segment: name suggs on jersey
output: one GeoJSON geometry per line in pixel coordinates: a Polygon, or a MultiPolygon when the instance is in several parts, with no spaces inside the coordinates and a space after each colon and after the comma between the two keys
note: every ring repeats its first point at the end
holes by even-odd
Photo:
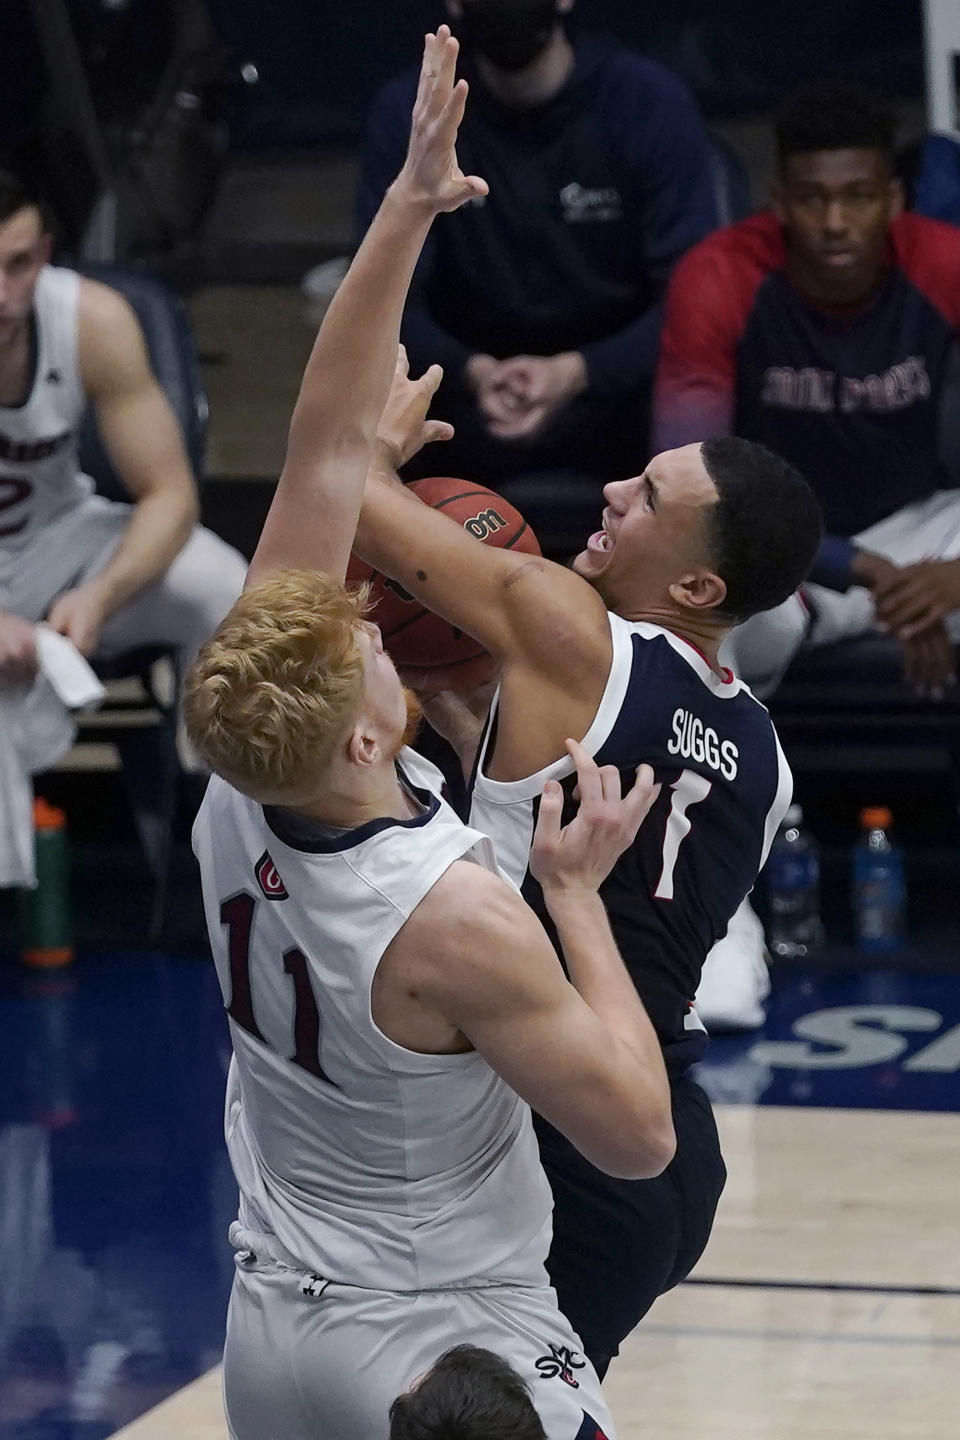
{"type": "Polygon", "coordinates": [[[734,780],[738,772],[739,751],[735,743],[729,740],[721,740],[716,731],[691,712],[678,707],[673,713],[672,722],[673,737],[667,741],[667,752],[708,766],[718,771],[728,780],[734,780]]]}

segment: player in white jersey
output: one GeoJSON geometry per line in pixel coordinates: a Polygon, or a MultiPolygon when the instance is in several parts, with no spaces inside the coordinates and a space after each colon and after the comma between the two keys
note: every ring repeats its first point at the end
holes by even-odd
{"type": "MultiPolygon", "coordinates": [[[[441,796],[440,772],[405,747],[409,702],[363,603],[343,586],[368,463],[394,363],[404,296],[433,215],[485,191],[482,180],[461,175],[453,149],[466,89],[453,81],[457,47],[446,26],[427,38],[408,155],[325,318],[294,410],[285,465],[244,593],[188,676],[185,710],[190,736],[215,773],[194,828],[209,931],[235,1043],[227,1096],[227,1138],[242,1197],[233,1237],[238,1253],[224,1361],[227,1414],[235,1440],[385,1440],[389,1404],[457,1340],[500,1352],[529,1382],[549,1440],[613,1434],[598,1383],[545,1278],[551,1207],[525,1100],[543,1110],[595,1163],[621,1174],[659,1174],[674,1148],[666,1077],[653,1029],[617,954],[595,887],[654,798],[649,771],[622,802],[619,780],[579,751],[582,813],[561,833],[559,788],[544,798],[537,864],[576,988],[566,980],[538,921],[497,869],[490,841],[458,820],[441,796]]],[[[423,415],[440,376],[435,370],[414,391],[423,415]]]]}
{"type": "Polygon", "coordinates": [[[70,638],[85,655],[109,656],[136,645],[158,643],[176,646],[185,668],[242,588],[245,566],[240,554],[197,523],[196,491],[177,422],[150,368],[140,327],[129,305],[114,289],[48,263],[50,244],[39,208],[16,179],[0,173],[0,687],[31,679],[37,669],[33,627],[41,618],[70,638]],[[78,469],[78,430],[88,402],[94,406],[103,440],[133,504],[114,503],[93,494],[93,483],[78,469]]]}

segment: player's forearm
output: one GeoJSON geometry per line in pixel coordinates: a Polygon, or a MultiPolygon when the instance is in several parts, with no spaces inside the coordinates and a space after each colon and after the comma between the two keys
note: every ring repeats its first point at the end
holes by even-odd
{"type": "Polygon", "coordinates": [[[135,596],[162,577],[185,544],[197,519],[198,509],[195,494],[184,486],[172,493],[161,491],[146,495],[135,504],[129,523],[114,554],[95,582],[103,598],[106,616],[114,613],[135,596]]]}
{"type": "Polygon", "coordinates": [[[602,900],[594,891],[544,890],[544,896],[560,941],[571,982],[604,1025],[618,1049],[624,1082],[654,1124],[670,1125],[670,1094],[659,1040],[616,946],[602,900]]]}
{"type": "Polygon", "coordinates": [[[433,206],[414,195],[401,174],[390,188],[329,308],[307,365],[290,428],[289,449],[339,448],[354,443],[372,445],[394,371],[403,305],[416,262],[435,213],[433,206]]]}

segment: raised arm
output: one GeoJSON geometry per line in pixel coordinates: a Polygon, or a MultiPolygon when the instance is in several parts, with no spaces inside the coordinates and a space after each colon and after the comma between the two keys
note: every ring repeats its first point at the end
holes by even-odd
{"type": "Polygon", "coordinates": [[[248,585],[263,579],[270,570],[283,566],[320,569],[341,577],[346,571],[377,424],[395,370],[401,312],[417,259],[435,214],[455,209],[488,188],[481,178],[461,174],[454,147],[467,93],[465,81],[454,82],[458,46],[445,25],[435,33],[427,36],[407,155],[325,317],[307,365],[291,424],[284,467],[248,576],[248,585]]]}
{"type": "MultiPolygon", "coordinates": [[[[380,423],[355,540],[356,553],[401,584],[427,606],[479,640],[507,669],[515,665],[534,673],[545,672],[560,686],[571,685],[579,695],[592,676],[602,684],[610,664],[609,629],[603,602],[588,583],[564,567],[544,559],[480,543],[446,515],[427,506],[401,484],[394,469],[434,436],[425,417],[433,390],[425,377],[415,383],[398,374],[380,423]]],[[[559,740],[574,727],[568,723],[559,740]]]]}

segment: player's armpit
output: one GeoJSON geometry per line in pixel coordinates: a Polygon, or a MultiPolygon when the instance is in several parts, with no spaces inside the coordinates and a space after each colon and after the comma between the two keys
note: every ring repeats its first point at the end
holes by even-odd
{"type": "Polygon", "coordinates": [[[503,665],[519,660],[556,678],[568,673],[580,693],[593,670],[602,685],[611,659],[611,641],[604,603],[590,585],[572,571],[549,560],[481,544],[452,519],[424,504],[412,492],[373,472],[368,476],[355,550],[363,559],[404,587],[424,605],[476,638],[503,665]]]}
{"type": "Polygon", "coordinates": [[[468,1038],[491,1066],[537,1111],[565,1135],[597,1167],[621,1178],[649,1178],[662,1172],[672,1155],[671,1122],[662,1102],[652,1103],[637,1054],[590,1008],[566,978],[543,929],[533,912],[504,880],[468,862],[457,862],[444,874],[411,917],[402,931],[408,978],[427,1005],[468,1038]]]}

